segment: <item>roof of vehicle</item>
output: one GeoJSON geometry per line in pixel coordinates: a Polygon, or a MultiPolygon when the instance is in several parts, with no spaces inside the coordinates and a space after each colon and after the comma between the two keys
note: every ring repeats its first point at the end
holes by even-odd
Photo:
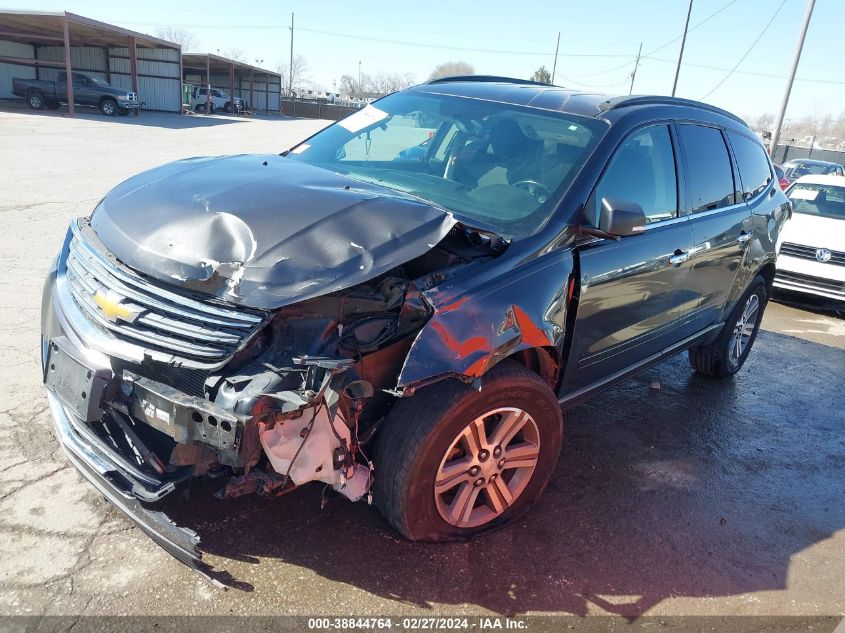
{"type": "Polygon", "coordinates": [[[801,177],[795,181],[795,184],[814,184],[832,186],[845,187],[845,177],[836,175],[807,175],[801,177]]]}
{"type": "Polygon", "coordinates": [[[830,161],[826,161],[814,159],[804,158],[794,158],[796,159],[791,159],[785,162],[784,165],[795,164],[801,164],[814,165],[827,166],[834,165],[838,166],[838,163],[830,161]]]}
{"type": "Polygon", "coordinates": [[[640,95],[615,97],[606,94],[576,90],[525,80],[483,75],[471,76],[443,77],[409,89],[415,91],[481,99],[594,117],[606,116],[608,112],[635,106],[681,106],[699,109],[725,116],[745,125],[743,120],[731,113],[711,105],[695,101],[673,97],[640,95]]]}

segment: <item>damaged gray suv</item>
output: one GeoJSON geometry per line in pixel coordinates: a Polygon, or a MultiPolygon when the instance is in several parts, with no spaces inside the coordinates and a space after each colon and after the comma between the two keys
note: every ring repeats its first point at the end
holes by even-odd
{"type": "Polygon", "coordinates": [[[527,509],[548,483],[562,443],[562,410],[672,354],[687,350],[694,370],[721,379],[741,368],[755,339],[774,277],[777,235],[791,210],[761,143],[740,119],[708,105],[663,97],[612,98],[502,78],[468,77],[434,81],[386,97],[323,130],[282,155],[193,158],[146,171],[111,190],[87,218],[74,220],[45,286],[42,315],[42,356],[48,399],[58,438],[69,459],[95,487],[180,560],[207,574],[195,536],[149,508],[191,477],[217,476],[222,499],[247,494],[277,496],[318,481],[350,499],[372,501],[396,530],[412,540],[452,540],[501,526],[527,509]]]}

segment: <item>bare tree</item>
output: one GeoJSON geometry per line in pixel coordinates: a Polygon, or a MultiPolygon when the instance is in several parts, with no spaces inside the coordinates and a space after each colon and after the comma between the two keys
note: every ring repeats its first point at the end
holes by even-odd
{"type": "Polygon", "coordinates": [[[340,92],[343,97],[347,99],[358,98],[360,94],[358,83],[356,78],[355,78],[350,75],[346,74],[341,76],[340,81],[340,92]]]}
{"type": "Polygon", "coordinates": [[[246,56],[243,50],[239,48],[235,47],[230,48],[225,50],[222,54],[222,56],[228,59],[238,62],[246,62],[246,56]]]}
{"type": "Polygon", "coordinates": [[[415,83],[415,77],[412,73],[407,73],[403,75],[398,73],[382,74],[374,76],[365,75],[362,79],[365,91],[372,94],[372,96],[383,96],[407,88],[415,83]]]}
{"type": "Polygon", "coordinates": [[[547,84],[551,84],[551,74],[544,65],[538,69],[534,72],[530,79],[537,82],[547,84]]]}
{"type": "Polygon", "coordinates": [[[180,45],[183,52],[188,52],[197,50],[199,45],[197,38],[190,32],[184,29],[172,26],[156,28],[155,32],[155,36],[161,39],[175,43],[180,45]]]}
{"type": "Polygon", "coordinates": [[[436,65],[429,77],[429,80],[445,77],[452,76],[471,75],[475,74],[475,69],[470,63],[462,61],[450,61],[436,65]]]}
{"type": "Polygon", "coordinates": [[[305,57],[301,55],[294,55],[292,66],[288,61],[281,61],[277,66],[277,72],[281,75],[282,81],[282,90],[286,95],[291,89],[294,94],[300,92],[309,80],[308,76],[309,66],[305,57]]]}

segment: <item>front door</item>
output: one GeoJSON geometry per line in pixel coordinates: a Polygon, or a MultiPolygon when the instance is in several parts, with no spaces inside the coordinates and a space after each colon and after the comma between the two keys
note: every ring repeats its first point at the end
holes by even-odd
{"type": "Polygon", "coordinates": [[[694,242],[688,217],[680,215],[678,173],[673,132],[668,124],[648,125],[632,133],[615,152],[588,205],[588,209],[597,214],[597,206],[604,197],[615,198],[638,203],[644,210],[647,220],[646,230],[641,234],[616,240],[598,239],[578,247],[580,266],[580,293],[569,359],[561,389],[562,396],[602,381],[681,340],[678,330],[682,307],[693,301],[688,284],[690,264],[687,254],[694,242]]]}

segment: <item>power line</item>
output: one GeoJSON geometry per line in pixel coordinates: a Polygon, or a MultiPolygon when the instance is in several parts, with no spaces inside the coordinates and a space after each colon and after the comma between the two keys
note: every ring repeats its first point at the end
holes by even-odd
{"type": "Polygon", "coordinates": [[[767,31],[785,4],[787,0],[782,0],[780,4],[768,22],[757,37],[737,62],[719,82],[707,93],[699,99],[702,101],[708,97],[722,86],[734,73],[756,46],[767,31]]]}
{"type": "MultiPolygon", "coordinates": [[[[546,56],[549,51],[521,51],[452,46],[422,42],[386,39],[317,29],[310,29],[301,27],[297,30],[318,34],[350,39],[397,45],[414,46],[412,47],[437,49],[476,53],[482,53],[537,56],[546,56]]],[[[627,58],[629,55],[615,54],[567,53],[560,53],[559,57],[584,58],[627,58]]]]}
{"type": "MultiPolygon", "coordinates": [[[[781,79],[786,79],[785,75],[752,71],[737,70],[733,73],[764,78],[781,79]]],[[[840,81],[824,79],[806,78],[796,78],[795,81],[800,81],[810,83],[837,85],[845,85],[845,81],[840,81]]],[[[685,62],[684,65],[709,70],[726,71],[732,70],[730,68],[690,62],[685,62]]],[[[655,57],[642,58],[663,63],[676,64],[677,60],[655,57]]]]}
{"type": "MultiPolygon", "coordinates": [[[[703,25],[721,13],[735,3],[738,0],[729,0],[726,4],[705,18],[688,28],[688,32],[696,29],[703,25]]],[[[598,75],[605,74],[624,68],[634,62],[633,56],[630,61],[605,70],[583,75],[574,75],[577,77],[590,77],[598,75]]],[[[680,40],[683,36],[677,36],[645,54],[640,58],[646,58],[654,54],[680,40]]]]}

